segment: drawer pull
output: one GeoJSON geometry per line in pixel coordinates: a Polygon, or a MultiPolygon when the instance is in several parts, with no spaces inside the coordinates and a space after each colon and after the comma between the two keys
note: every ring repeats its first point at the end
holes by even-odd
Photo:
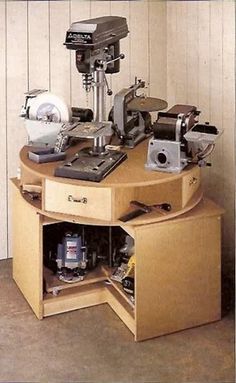
{"type": "Polygon", "coordinates": [[[192,177],[189,182],[190,187],[192,185],[193,185],[197,184],[198,180],[198,178],[194,177],[192,177]]]}
{"type": "Polygon", "coordinates": [[[87,202],[87,198],[84,197],[80,199],[75,198],[71,195],[68,195],[68,201],[71,202],[81,203],[86,204],[87,202]]]}

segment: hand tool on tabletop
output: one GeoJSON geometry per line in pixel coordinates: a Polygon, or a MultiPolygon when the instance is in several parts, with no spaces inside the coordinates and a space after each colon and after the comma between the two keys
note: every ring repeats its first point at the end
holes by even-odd
{"type": "Polygon", "coordinates": [[[147,205],[141,202],[134,200],[130,202],[130,206],[133,207],[138,208],[120,217],[119,220],[123,222],[126,222],[142,215],[148,213],[152,212],[153,210],[157,211],[162,214],[167,214],[165,213],[171,211],[171,205],[168,203],[159,203],[151,205],[147,205]]]}
{"type": "Polygon", "coordinates": [[[34,201],[37,200],[41,200],[41,193],[39,192],[30,191],[22,190],[22,194],[23,194],[28,196],[30,200],[34,201]]]}

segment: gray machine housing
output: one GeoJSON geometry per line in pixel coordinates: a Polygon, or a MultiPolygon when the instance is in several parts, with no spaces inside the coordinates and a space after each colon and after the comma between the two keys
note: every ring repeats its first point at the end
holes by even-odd
{"type": "Polygon", "coordinates": [[[128,30],[126,18],[117,16],[104,16],[96,18],[92,19],[84,20],[72,23],[66,34],[66,39],[65,44],[68,49],[84,49],[86,44],[86,49],[90,48],[94,50],[115,43],[121,39],[127,36],[128,30]]]}
{"type": "Polygon", "coordinates": [[[178,173],[188,164],[188,159],[185,153],[181,151],[180,142],[173,142],[166,140],[159,141],[154,138],[149,140],[148,149],[148,154],[147,159],[146,168],[152,170],[157,170],[165,172],[178,173]]]}
{"type": "Polygon", "coordinates": [[[56,258],[58,269],[60,270],[64,267],[70,269],[75,269],[80,267],[83,262],[82,241],[80,236],[74,235],[67,235],[63,238],[63,242],[58,244],[57,253],[57,260],[56,258]]]}
{"type": "Polygon", "coordinates": [[[79,21],[72,23],[66,34],[65,44],[67,49],[76,50],[76,65],[79,72],[86,74],[93,73],[100,60],[107,62],[105,70],[106,73],[115,73],[119,72],[119,60],[115,60],[120,55],[120,47],[119,40],[126,37],[129,31],[127,25],[126,18],[115,16],[104,16],[97,18],[79,21]]]}
{"type": "Polygon", "coordinates": [[[129,111],[128,105],[136,96],[136,91],[141,88],[145,88],[145,82],[140,80],[128,88],[124,88],[117,93],[114,97],[113,118],[114,123],[117,128],[118,134],[122,139],[123,145],[130,148],[134,148],[139,142],[146,138],[150,135],[151,121],[151,115],[146,112],[141,113],[140,111],[129,111]]]}
{"type": "Polygon", "coordinates": [[[148,146],[147,161],[145,165],[146,169],[165,172],[178,173],[182,171],[188,164],[193,163],[203,166],[207,164],[204,159],[213,151],[216,139],[221,135],[222,131],[220,131],[214,126],[208,124],[210,123],[198,124],[198,116],[200,113],[195,106],[178,104],[166,112],[159,112],[157,120],[153,126],[154,135],[149,141],[148,146]]]}

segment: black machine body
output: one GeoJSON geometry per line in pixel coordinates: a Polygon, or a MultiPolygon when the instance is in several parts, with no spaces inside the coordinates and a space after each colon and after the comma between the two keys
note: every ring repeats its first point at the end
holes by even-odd
{"type": "Polygon", "coordinates": [[[61,165],[55,169],[55,176],[58,176],[67,178],[78,179],[96,182],[99,182],[107,176],[111,172],[121,163],[127,158],[126,153],[115,150],[114,151],[110,150],[96,156],[91,152],[91,148],[84,148],[78,152],[75,156],[61,165]]]}
{"type": "Polygon", "coordinates": [[[76,67],[80,73],[90,73],[99,65],[99,61],[105,59],[108,63],[105,72],[108,73],[115,73],[119,72],[119,60],[111,61],[120,55],[120,47],[119,40],[127,36],[128,32],[128,28],[126,20],[124,17],[112,16],[106,16],[72,23],[72,24],[66,34],[65,44],[67,49],[76,50],[76,67]]]}

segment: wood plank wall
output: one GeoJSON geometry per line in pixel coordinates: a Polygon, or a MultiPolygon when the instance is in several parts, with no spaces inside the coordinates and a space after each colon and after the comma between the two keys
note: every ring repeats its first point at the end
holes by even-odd
{"type": "MultiPolygon", "coordinates": [[[[2,0],[0,4],[0,97],[1,133],[0,148],[1,152],[0,171],[1,177],[0,200],[0,239],[1,243],[0,254],[0,259],[8,257],[10,252],[11,235],[9,217],[9,198],[8,179],[17,175],[19,149],[27,142],[23,121],[19,117],[20,110],[24,100],[24,92],[34,88],[45,88],[65,99],[69,105],[85,107],[92,107],[91,95],[87,96],[82,88],[81,75],[76,71],[74,53],[66,49],[63,45],[65,34],[71,22],[104,15],[126,16],[130,32],[127,38],[121,40],[121,51],[127,56],[121,63],[121,73],[108,76],[114,93],[124,87],[130,86],[134,81],[136,75],[146,81],[147,87],[146,94],[166,99],[166,2],[150,1],[86,1],[80,0],[48,1],[40,1],[2,0]],[[155,59],[155,66],[150,63],[151,58],[155,59]],[[157,38],[160,33],[161,37],[157,38]]],[[[107,99],[107,114],[112,104],[112,98],[107,99]]]]}
{"type": "Polygon", "coordinates": [[[235,2],[226,0],[220,1],[167,1],[167,99],[170,105],[176,103],[187,103],[198,106],[201,111],[201,121],[208,121],[220,128],[224,129],[223,135],[220,139],[211,157],[212,167],[203,169],[202,171],[206,195],[210,197],[224,207],[226,211],[223,220],[223,265],[226,269],[226,273],[231,272],[226,268],[232,268],[234,253],[234,239],[235,235],[234,220],[234,198],[235,176],[234,153],[235,105],[235,2]]]}
{"type": "MultiPolygon", "coordinates": [[[[170,106],[177,102],[196,104],[202,112],[203,121],[208,120],[220,127],[224,127],[224,133],[212,158],[213,167],[203,170],[206,194],[217,201],[227,209],[224,219],[224,250],[226,259],[232,260],[234,249],[234,213],[233,209],[234,189],[234,132],[235,112],[234,108],[235,96],[234,90],[235,76],[234,68],[235,38],[235,1],[157,1],[153,0],[127,1],[91,1],[75,0],[53,1],[19,1],[2,0],[0,4],[0,97],[1,131],[0,148],[1,152],[0,171],[1,176],[0,203],[1,218],[0,223],[0,238],[1,242],[0,259],[6,258],[9,253],[10,236],[8,179],[17,175],[19,149],[26,143],[26,135],[23,122],[18,116],[24,100],[24,91],[35,88],[45,88],[62,97],[72,106],[91,107],[91,95],[86,96],[81,86],[81,75],[76,71],[74,53],[66,50],[63,44],[66,30],[73,21],[104,15],[117,15],[127,17],[130,35],[121,41],[121,50],[127,56],[121,63],[121,73],[110,76],[109,81],[114,92],[133,83],[135,76],[141,77],[149,85],[145,92],[149,95],[167,99],[170,106]]],[[[107,102],[107,113],[112,104],[112,97],[107,102]]]]}

